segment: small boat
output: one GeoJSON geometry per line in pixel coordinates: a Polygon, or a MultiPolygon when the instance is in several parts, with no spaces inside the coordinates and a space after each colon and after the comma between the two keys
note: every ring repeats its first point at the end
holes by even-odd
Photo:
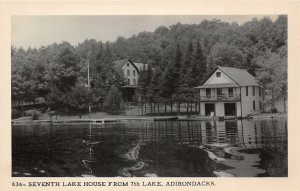
{"type": "Polygon", "coordinates": [[[158,117],[160,118],[155,118],[152,120],[157,121],[167,121],[178,120],[178,117],[158,117]]]}
{"type": "Polygon", "coordinates": [[[234,120],[238,117],[235,116],[224,116],[224,120],[234,120]]]}

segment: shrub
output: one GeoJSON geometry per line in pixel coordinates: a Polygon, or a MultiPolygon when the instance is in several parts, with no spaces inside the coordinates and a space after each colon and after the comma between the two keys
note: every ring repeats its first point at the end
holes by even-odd
{"type": "Polygon", "coordinates": [[[14,119],[22,117],[22,111],[21,111],[17,109],[12,109],[12,119],[14,119]]]}
{"type": "Polygon", "coordinates": [[[38,120],[41,113],[41,112],[35,109],[31,109],[33,110],[29,110],[25,112],[26,114],[26,116],[31,116],[32,118],[32,120],[38,120]]]}
{"type": "Polygon", "coordinates": [[[124,103],[122,99],[122,95],[120,91],[113,85],[110,90],[109,93],[104,102],[104,110],[112,114],[116,114],[121,113],[124,109],[124,103]]]}
{"type": "Polygon", "coordinates": [[[32,119],[33,120],[38,120],[39,119],[39,115],[36,111],[34,114],[33,112],[32,119]]]}
{"type": "Polygon", "coordinates": [[[271,109],[271,113],[277,113],[278,112],[276,108],[274,107],[272,108],[271,109]]]}

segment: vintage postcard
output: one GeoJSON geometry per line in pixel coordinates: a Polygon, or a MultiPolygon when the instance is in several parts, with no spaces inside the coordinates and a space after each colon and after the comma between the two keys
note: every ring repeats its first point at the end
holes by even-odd
{"type": "Polygon", "coordinates": [[[0,145],[2,159],[0,168],[1,190],[182,190],[300,190],[296,181],[299,177],[297,130],[297,73],[299,58],[298,49],[300,45],[298,38],[299,2],[267,1],[258,2],[240,1],[218,2],[172,1],[114,1],[74,2],[0,2],[1,43],[1,79],[3,83],[1,98],[1,117],[2,123],[0,145]]]}

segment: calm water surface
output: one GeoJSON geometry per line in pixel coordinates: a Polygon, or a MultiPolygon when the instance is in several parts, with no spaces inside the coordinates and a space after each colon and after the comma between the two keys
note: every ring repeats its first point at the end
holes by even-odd
{"type": "Polygon", "coordinates": [[[138,176],[181,177],[205,177],[220,176],[255,177],[259,176],[282,177],[288,176],[287,154],[287,120],[240,120],[236,121],[159,121],[155,122],[145,121],[130,121],[122,123],[115,123],[102,125],[98,124],[36,124],[12,125],[12,176],[30,176],[73,177],[78,176],[121,177],[138,176]]]}

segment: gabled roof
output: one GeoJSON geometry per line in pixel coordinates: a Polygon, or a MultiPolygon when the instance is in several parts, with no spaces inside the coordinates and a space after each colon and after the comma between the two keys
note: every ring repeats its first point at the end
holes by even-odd
{"type": "Polygon", "coordinates": [[[121,60],[115,61],[113,62],[117,68],[122,68],[125,63],[129,62],[135,67],[138,72],[140,72],[139,68],[141,68],[139,67],[143,68],[145,64],[146,68],[147,68],[147,64],[139,63],[134,63],[129,59],[123,59],[125,60],[121,60]]]}
{"type": "MultiPolygon", "coordinates": [[[[202,86],[195,87],[197,88],[201,88],[218,87],[216,86],[224,87],[225,84],[217,84],[212,85],[212,84],[208,85],[206,84],[205,86],[205,83],[215,72],[218,68],[220,70],[225,74],[237,84],[240,86],[259,86],[259,85],[256,81],[254,76],[253,76],[245,70],[231,67],[217,67],[206,79],[202,84],[202,86]]],[[[228,86],[229,88],[229,84],[226,84],[228,86]]],[[[231,84],[233,85],[235,84],[231,84]]],[[[231,86],[233,87],[235,86],[231,86]]]]}
{"type": "Polygon", "coordinates": [[[123,60],[119,60],[112,62],[114,63],[116,67],[120,68],[127,62],[133,63],[129,60],[131,59],[125,59],[123,60]]]}
{"type": "Polygon", "coordinates": [[[112,62],[114,63],[116,67],[121,69],[125,63],[129,62],[130,63],[135,67],[138,72],[139,72],[139,70],[137,66],[129,59],[123,59],[125,60],[120,60],[112,62]]]}
{"type": "Polygon", "coordinates": [[[243,69],[234,68],[230,67],[217,67],[222,71],[229,77],[239,85],[242,86],[259,86],[255,79],[255,77],[253,76],[245,70],[243,69]]]}

